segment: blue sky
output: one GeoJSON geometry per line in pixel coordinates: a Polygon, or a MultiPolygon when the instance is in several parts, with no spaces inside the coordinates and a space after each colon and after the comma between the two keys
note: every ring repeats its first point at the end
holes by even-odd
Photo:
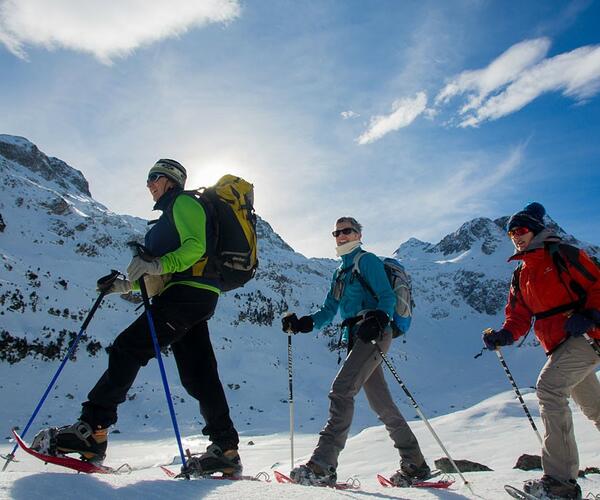
{"type": "Polygon", "coordinates": [[[353,215],[365,225],[363,242],[380,254],[389,254],[409,236],[434,242],[472,217],[495,217],[515,212],[529,201],[538,200],[566,230],[589,242],[600,244],[600,1],[398,1],[172,0],[166,3],[148,1],[0,0],[0,133],[25,136],[50,155],[59,157],[85,173],[95,198],[116,212],[150,217],[151,201],[145,187],[146,172],[158,157],[176,158],[189,169],[189,187],[211,184],[224,172],[239,174],[255,184],[257,211],[297,250],[309,256],[334,256],[331,226],[338,215],[353,215]]]}

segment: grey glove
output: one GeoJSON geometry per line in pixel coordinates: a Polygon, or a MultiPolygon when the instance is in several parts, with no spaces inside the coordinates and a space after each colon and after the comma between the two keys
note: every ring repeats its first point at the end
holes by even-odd
{"type": "Polygon", "coordinates": [[[144,274],[153,275],[159,275],[163,274],[163,269],[159,258],[157,258],[147,261],[135,255],[132,259],[127,269],[127,273],[129,281],[132,282],[138,281],[144,274]]]}
{"type": "MultiPolygon", "coordinates": [[[[125,294],[131,291],[131,284],[129,280],[122,278],[116,278],[111,284],[107,290],[106,288],[105,294],[110,294],[114,293],[125,294]]],[[[98,292],[102,291],[100,287],[101,286],[97,286],[97,290],[98,292]]]]}

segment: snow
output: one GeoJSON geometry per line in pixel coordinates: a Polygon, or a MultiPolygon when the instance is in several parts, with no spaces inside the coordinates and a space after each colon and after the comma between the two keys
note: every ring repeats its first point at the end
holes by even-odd
{"type": "MultiPolygon", "coordinates": [[[[540,454],[538,441],[514,394],[509,391],[497,395],[467,409],[432,419],[430,423],[454,459],[467,459],[488,465],[494,472],[464,473],[473,493],[462,482],[457,474],[452,475],[455,482],[448,491],[413,489],[391,489],[380,486],[375,479],[376,473],[391,474],[397,465],[397,454],[383,426],[370,427],[351,437],[340,457],[339,479],[356,478],[362,483],[359,491],[340,491],[323,488],[311,488],[295,485],[266,484],[244,481],[189,481],[168,479],[156,465],[171,463],[177,452],[174,438],[166,434],[159,439],[127,440],[121,435],[110,435],[109,454],[105,464],[116,467],[126,462],[137,471],[121,475],[82,475],[51,465],[47,465],[19,451],[17,455],[19,462],[10,464],[6,472],[0,474],[0,499],[85,499],[178,498],[258,499],[307,498],[324,499],[345,497],[390,499],[397,498],[431,499],[480,498],[492,499],[506,497],[502,485],[509,483],[519,487],[525,479],[540,477],[541,471],[523,471],[512,469],[521,453],[540,454]]],[[[261,471],[272,474],[273,468],[286,473],[290,470],[289,436],[284,433],[266,435],[244,436],[239,447],[246,474],[254,475],[261,471]]],[[[581,468],[599,465],[600,459],[597,429],[573,406],[574,419],[580,454],[581,468]]],[[[422,421],[412,421],[411,425],[430,464],[443,454],[422,421]]],[[[304,433],[295,435],[296,464],[305,463],[319,436],[304,433]]],[[[579,482],[585,497],[589,493],[600,495],[600,476],[592,474],[579,482]]],[[[203,449],[208,442],[201,436],[184,437],[184,447],[195,452],[203,449]]],[[[531,391],[523,396],[540,429],[541,425],[535,394],[531,391]]],[[[7,453],[10,449],[9,445],[1,445],[0,452],[7,453]]],[[[170,470],[177,471],[178,465],[171,465],[170,470]]]]}

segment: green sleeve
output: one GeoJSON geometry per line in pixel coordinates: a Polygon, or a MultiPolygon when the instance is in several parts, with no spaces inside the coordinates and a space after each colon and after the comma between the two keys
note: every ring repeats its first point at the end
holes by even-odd
{"type": "Polygon", "coordinates": [[[206,215],[204,209],[201,204],[190,196],[186,195],[181,195],[177,197],[172,209],[173,220],[181,242],[181,246],[175,250],[164,255],[160,258],[164,273],[181,272],[190,267],[203,257],[206,251],[206,215]]]}

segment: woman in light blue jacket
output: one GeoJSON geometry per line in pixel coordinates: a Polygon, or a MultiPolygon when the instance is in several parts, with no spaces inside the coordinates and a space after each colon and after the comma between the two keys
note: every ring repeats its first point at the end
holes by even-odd
{"type": "Polygon", "coordinates": [[[389,350],[392,340],[392,330],[389,324],[396,304],[396,299],[380,259],[372,253],[366,252],[361,248],[362,227],[353,217],[342,217],[336,221],[335,229],[332,233],[336,241],[336,253],[343,260],[334,273],[330,290],[322,307],[314,314],[298,318],[295,314],[288,314],[282,320],[283,331],[287,333],[309,332],[329,325],[339,311],[342,320],[343,334],[348,343],[349,353],[335,379],[329,394],[330,403],[329,418],[320,435],[319,442],[307,464],[294,468],[289,475],[297,483],[308,485],[334,485],[337,479],[338,457],[345,445],[353,418],[355,395],[363,388],[371,407],[384,424],[401,456],[400,468],[390,479],[396,486],[410,486],[413,481],[423,481],[431,476],[431,472],[422,454],[417,440],[393,401],[383,374],[379,349],[385,353],[389,350]]]}

